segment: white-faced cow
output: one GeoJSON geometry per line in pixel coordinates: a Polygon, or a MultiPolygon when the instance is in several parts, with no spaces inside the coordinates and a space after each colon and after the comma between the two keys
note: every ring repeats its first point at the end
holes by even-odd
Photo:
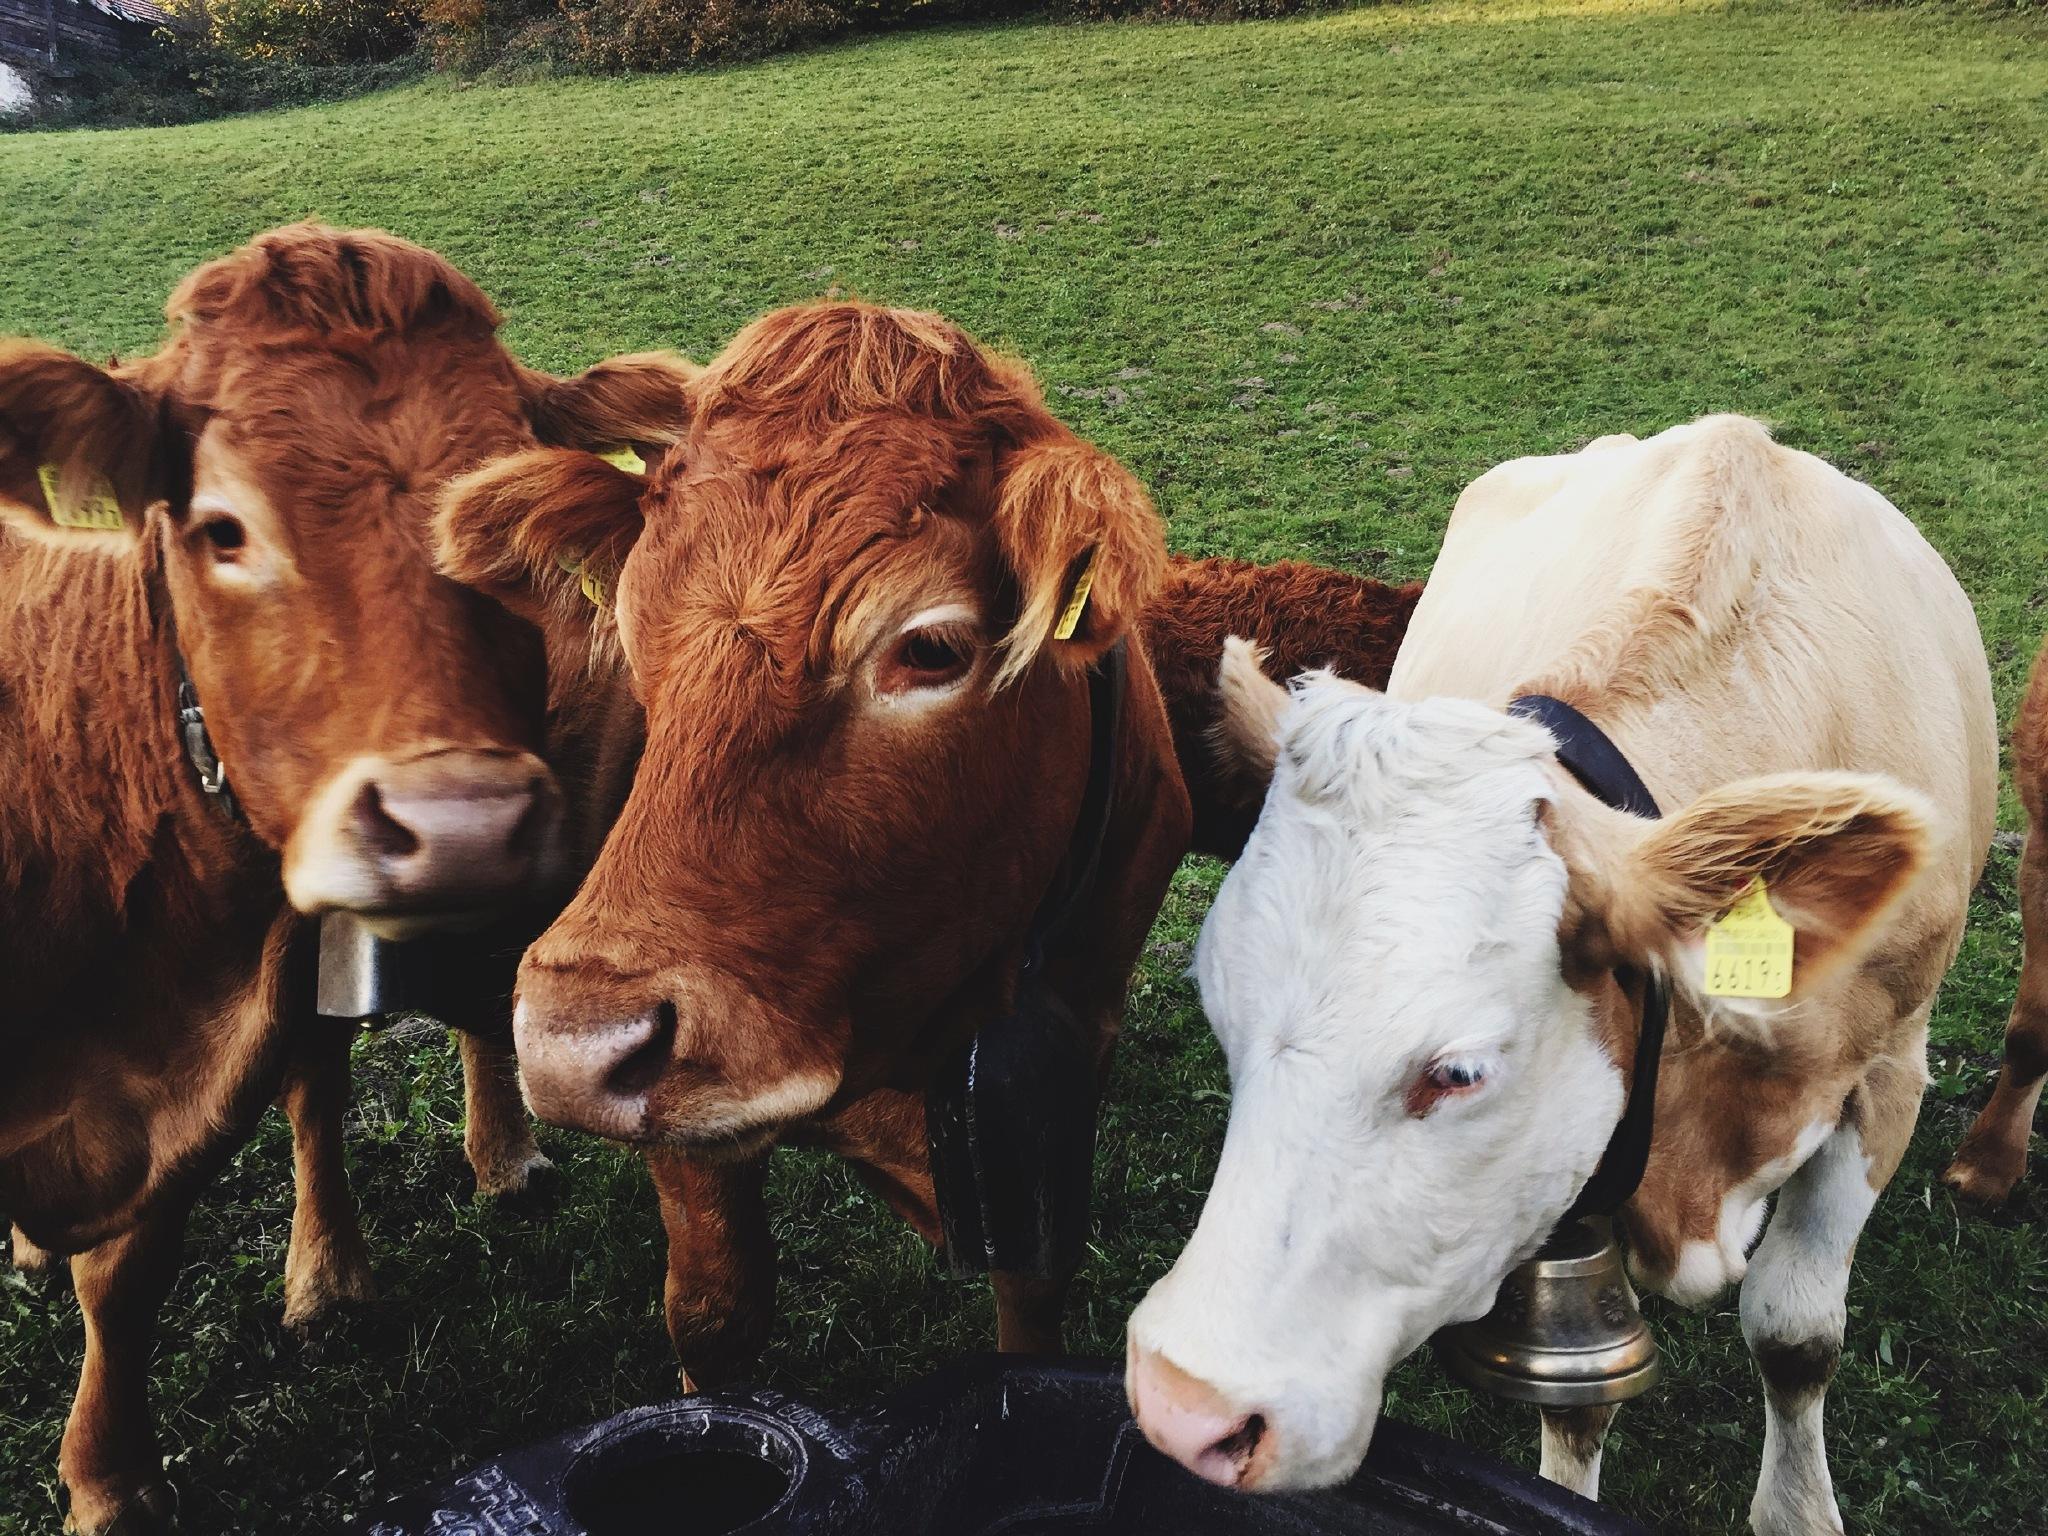
{"type": "MultiPolygon", "coordinates": [[[[560,791],[542,759],[541,655],[529,630],[432,568],[428,524],[439,483],[485,458],[552,442],[659,441],[676,412],[677,366],[663,359],[622,360],[566,382],[525,370],[495,340],[496,314],[474,285],[436,256],[385,234],[293,226],[194,271],[170,299],[171,337],[157,353],[107,370],[30,342],[0,343],[0,851],[0,1207],[33,1246],[68,1255],[86,1329],[85,1363],[59,1460],[75,1529],[151,1530],[168,1519],[169,1498],[145,1400],[153,1316],[174,1275],[185,1211],[284,1082],[300,1155],[300,1195],[286,1285],[288,1315],[300,1318],[368,1287],[368,1268],[339,1176],[338,1119],[347,1033],[312,1029],[306,914],[345,909],[395,931],[473,918],[546,882],[558,842],[560,791]]],[[[504,1050],[485,1050],[477,1080],[508,1167],[522,1172],[533,1151],[504,1050]]]]}
{"type": "MultiPolygon", "coordinates": [[[[1636,1276],[1650,1289],[1695,1304],[1740,1281],[1742,1324],[1766,1385],[1766,1440],[1751,1522],[1764,1533],[1839,1529],[1821,1432],[1822,1401],[1842,1344],[1850,1263],[1857,1235],[1907,1146],[1925,1081],[1926,1025],[1994,825],[1998,764],[1987,668],[1970,605],[1939,557],[1886,500],[1741,418],[1715,416],[1644,441],[1606,437],[1574,455],[1518,460],[1486,474],[1463,494],[1385,695],[1315,674],[1284,691],[1237,653],[1224,664],[1227,723],[1239,751],[1272,769],[1263,817],[1204,925],[1195,971],[1232,1074],[1233,1106],[1219,1169],[1195,1236],[1130,1319],[1128,1387],[1151,1440],[1210,1479],[1254,1490],[1325,1486],[1355,1470],[1372,1435],[1387,1372],[1439,1328],[1486,1313],[1509,1269],[1536,1249],[1594,1171],[1623,1111],[1640,1017],[1616,970],[1665,972],[1676,993],[1646,1175],[1620,1215],[1636,1276]],[[1654,821],[1607,808],[1560,765],[1558,737],[1503,707],[1530,694],[1570,704],[1626,755],[1665,814],[1654,821]],[[1707,987],[1709,931],[1758,880],[1778,922],[1770,975],[1707,987]]],[[[1545,1471],[1590,1493],[1610,1409],[1546,1424],[1545,1471]]]]}

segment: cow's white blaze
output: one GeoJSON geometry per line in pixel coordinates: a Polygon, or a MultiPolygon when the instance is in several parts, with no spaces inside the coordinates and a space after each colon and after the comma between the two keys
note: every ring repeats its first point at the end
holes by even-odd
{"type": "Polygon", "coordinates": [[[1259,1415],[1270,1437],[1255,1482],[1264,1489],[1326,1485],[1355,1471],[1372,1433],[1387,1372],[1442,1325],[1483,1315],[1510,1267],[1538,1246],[1594,1169],[1624,1105],[1623,1075],[1595,1035],[1592,1005],[1563,981],[1558,936],[1568,876],[1537,815],[1555,790],[1554,740],[1537,725],[1447,698],[1404,704],[1319,673],[1299,682],[1278,723],[1274,781],[1259,824],[1206,921],[1195,961],[1205,1007],[1229,1061],[1234,1101],[1220,1168],[1193,1240],[1132,1317],[1131,1342],[1211,1385],[1241,1413],[1259,1415]],[[1443,1096],[1411,1090],[1445,1061],[1476,1070],[1477,1084],[1443,1096]]]}

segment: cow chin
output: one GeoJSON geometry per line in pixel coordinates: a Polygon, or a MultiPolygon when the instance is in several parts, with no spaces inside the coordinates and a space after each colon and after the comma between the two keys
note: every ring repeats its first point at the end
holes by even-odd
{"type": "Polygon", "coordinates": [[[812,1117],[833,1100],[841,1084],[837,1074],[814,1072],[794,1075],[768,1088],[743,1096],[723,1087],[714,1094],[686,1088],[672,1092],[667,1083],[658,1084],[649,1096],[646,1139],[714,1163],[746,1161],[767,1151],[790,1124],[812,1117]]]}

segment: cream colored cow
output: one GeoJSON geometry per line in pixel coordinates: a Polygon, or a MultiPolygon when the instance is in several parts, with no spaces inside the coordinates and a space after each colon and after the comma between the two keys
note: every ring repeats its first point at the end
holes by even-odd
{"type": "MultiPolygon", "coordinates": [[[[1613,977],[1617,965],[1663,969],[1676,991],[1648,1172],[1621,1216],[1639,1281],[1689,1304],[1740,1281],[1742,1325],[1766,1384],[1766,1439],[1751,1522],[1764,1533],[1840,1529],[1821,1437],[1822,1400],[1841,1349],[1850,1261],[1859,1231],[1906,1148],[1922,1094],[1927,1020],[1994,827],[1998,761],[1987,667],[1970,605],[1939,557],[1885,499],[1739,417],[1712,417],[1644,441],[1606,437],[1579,453],[1504,464],[1465,491],[1384,696],[1319,673],[1279,689],[1240,645],[1223,665],[1229,742],[1273,774],[1264,816],[1205,924],[1195,968],[1235,1089],[1226,1148],[1196,1234],[1129,1324],[1132,1405],[1153,1442],[1213,1480],[1263,1490],[1330,1484],[1355,1470],[1371,1437],[1387,1372],[1440,1327],[1485,1313],[1508,1269],[1538,1246],[1594,1169],[1623,1109],[1640,1017],[1613,977]],[[1759,876],[1794,937],[1790,994],[1779,1000],[1704,996],[1706,931],[1759,876]],[[1649,822],[1606,808],[1560,767],[1551,733],[1502,709],[1524,693],[1559,697],[1598,724],[1640,772],[1666,816],[1649,822]]],[[[1544,1471],[1591,1494],[1610,1410],[1546,1422],[1544,1471]]]]}

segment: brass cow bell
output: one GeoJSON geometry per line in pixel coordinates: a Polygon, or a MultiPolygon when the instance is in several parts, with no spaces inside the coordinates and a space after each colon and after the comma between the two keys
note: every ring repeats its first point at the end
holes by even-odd
{"type": "Polygon", "coordinates": [[[1481,1319],[1442,1330],[1434,1340],[1436,1352],[1449,1373],[1464,1384],[1508,1399],[1557,1408],[1619,1403],[1644,1393],[1661,1375],[1658,1351],[1625,1273],[1608,1217],[1570,1219],[1554,1232],[1535,1256],[1516,1267],[1503,1283],[1491,1312],[1481,1319]]]}

